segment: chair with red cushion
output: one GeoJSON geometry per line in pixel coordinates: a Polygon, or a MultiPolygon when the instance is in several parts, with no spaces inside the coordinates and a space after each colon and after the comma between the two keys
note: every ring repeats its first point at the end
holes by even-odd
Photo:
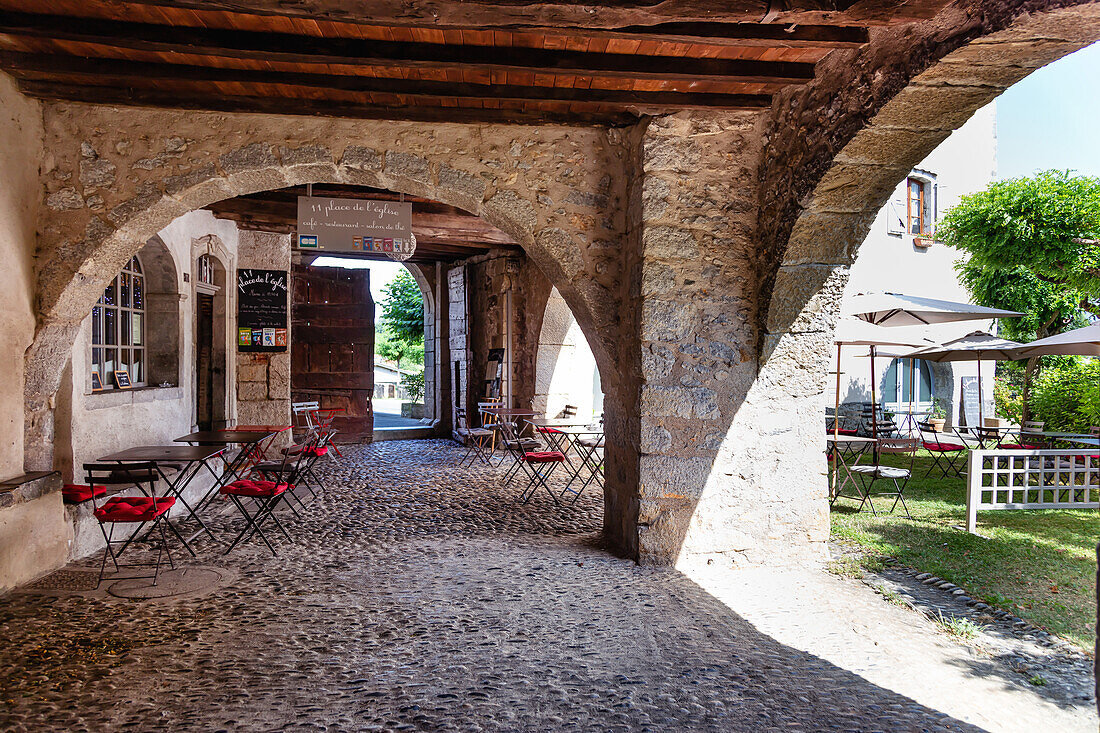
{"type": "Polygon", "coordinates": [[[1042,421],[1025,421],[1018,436],[1017,442],[1001,442],[998,447],[1003,449],[1026,450],[1042,450],[1049,447],[1046,440],[1042,435],[1046,423],[1042,421]]]}
{"type": "Polygon", "coordinates": [[[930,452],[933,458],[933,463],[926,472],[926,478],[934,470],[938,468],[945,478],[951,475],[961,475],[961,461],[966,456],[968,449],[966,445],[949,440],[944,434],[938,432],[933,424],[929,422],[918,422],[918,429],[920,433],[922,447],[930,452]]]}
{"type": "Polygon", "coordinates": [[[66,484],[62,489],[63,502],[71,504],[78,504],[102,496],[106,493],[106,487],[100,485],[66,484]]]}
{"type": "Polygon", "coordinates": [[[155,492],[157,474],[155,463],[134,463],[125,465],[121,471],[119,464],[87,464],[83,465],[88,485],[70,485],[73,498],[86,495],[93,501],[93,514],[98,521],[106,546],[97,584],[101,583],[105,573],[106,560],[109,555],[117,572],[121,571],[119,559],[135,540],[142,536],[146,524],[152,525],[144,537],[158,545],[156,561],[149,563],[132,563],[131,567],[152,566],[154,570],[153,576],[131,576],[136,577],[151,577],[156,586],[162,557],[167,556],[170,567],[174,567],[167,541],[166,527],[177,537],[193,557],[194,551],[170,522],[167,514],[176,502],[175,497],[158,497],[155,492]],[[122,525],[132,528],[124,538],[114,539],[117,525],[122,525]],[[137,496],[117,495],[127,487],[135,487],[142,493],[137,496]],[[120,487],[112,491],[107,487],[120,487]]]}
{"type": "Polygon", "coordinates": [[[255,469],[263,478],[238,480],[220,487],[219,493],[230,498],[245,520],[243,528],[225,550],[225,555],[254,534],[258,535],[274,556],[277,552],[263,529],[264,522],[272,520],[289,541],[290,535],[275,513],[278,504],[293,495],[296,483],[300,480],[304,463],[317,446],[317,432],[311,431],[308,439],[296,453],[286,452],[279,464],[263,464],[266,468],[262,471],[255,469]],[[248,510],[249,505],[253,506],[253,512],[248,510]]]}

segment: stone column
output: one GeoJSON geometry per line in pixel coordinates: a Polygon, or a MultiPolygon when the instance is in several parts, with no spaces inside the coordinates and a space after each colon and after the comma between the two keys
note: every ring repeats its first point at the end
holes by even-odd
{"type": "MultiPolygon", "coordinates": [[[[292,424],[290,388],[290,347],[284,353],[236,353],[237,373],[237,423],[242,424],[292,424]]],[[[243,230],[239,233],[237,261],[238,268],[285,270],[289,273],[291,262],[290,235],[243,230]]],[[[232,287],[236,282],[236,273],[231,273],[227,279],[232,287]]],[[[288,344],[291,342],[288,317],[288,344]]],[[[288,287],[288,316],[289,312],[290,287],[288,287]]]]}
{"type": "Polygon", "coordinates": [[[817,554],[827,534],[820,410],[823,378],[814,373],[828,352],[820,335],[806,340],[794,333],[774,336],[760,333],[760,269],[755,229],[759,204],[758,182],[762,139],[754,114],[678,115],[653,121],[642,138],[642,257],[640,342],[642,382],[640,403],[639,556],[642,561],[663,564],[710,560],[758,563],[791,560],[817,554]]]}

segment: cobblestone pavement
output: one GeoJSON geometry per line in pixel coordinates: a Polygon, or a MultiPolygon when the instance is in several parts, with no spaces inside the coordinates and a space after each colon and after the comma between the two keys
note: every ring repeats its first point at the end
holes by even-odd
{"type": "MultiPolygon", "coordinates": [[[[500,469],[455,470],[458,448],[444,440],[347,448],[344,466],[327,471],[329,488],[300,518],[286,520],[295,542],[281,540],[277,559],[253,542],[223,558],[214,544],[199,545],[201,565],[221,570],[227,580],[212,593],[170,600],[132,601],[97,593],[16,592],[0,599],[0,730],[424,730],[556,731],[978,730],[943,712],[932,694],[917,702],[795,646],[788,628],[766,635],[683,574],[617,559],[599,548],[600,496],[588,494],[573,507],[554,507],[544,494],[523,507],[514,503],[515,490],[497,486],[500,469]]],[[[774,611],[749,603],[764,631],[774,611]]],[[[231,514],[214,521],[219,534],[228,534],[231,514]]],[[[726,585],[744,598],[752,589],[726,585]]],[[[94,567],[94,557],[76,567],[94,567]]]]}

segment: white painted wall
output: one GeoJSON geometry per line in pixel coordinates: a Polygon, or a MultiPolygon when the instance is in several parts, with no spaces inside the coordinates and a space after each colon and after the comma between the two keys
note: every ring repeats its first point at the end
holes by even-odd
{"type": "Polygon", "coordinates": [[[603,413],[603,395],[594,356],[579,326],[558,290],[554,288],[551,292],[544,313],[536,360],[536,384],[533,408],[548,417],[555,417],[567,403],[579,408],[577,414],[584,418],[603,413]]]}
{"type": "MultiPolygon", "coordinates": [[[[963,255],[958,251],[938,243],[923,251],[914,245],[912,235],[888,234],[888,212],[885,206],[879,213],[853,264],[844,297],[866,292],[887,291],[970,303],[970,295],[957,279],[953,264],[963,255]]],[[[955,132],[915,168],[935,174],[938,187],[938,212],[939,218],[964,195],[983,189],[993,180],[996,170],[996,117],[995,102],[977,112],[965,125],[955,132]]],[[[841,363],[841,401],[870,401],[870,378],[869,359],[854,356],[867,348],[844,347],[841,363]]],[[[975,330],[991,330],[994,321],[971,321],[932,327],[928,334],[940,342],[963,336],[975,330]]],[[[953,391],[950,397],[954,415],[958,414],[960,377],[978,375],[975,362],[955,362],[950,365],[953,373],[953,391]]],[[[983,390],[988,405],[992,399],[994,362],[982,362],[983,390]]],[[[876,380],[880,388],[891,359],[876,359],[876,380]]],[[[948,395],[939,392],[935,397],[947,399],[948,395]]],[[[830,386],[830,398],[836,387],[830,386]]],[[[831,364],[835,368],[835,354],[831,364]]]]}
{"type": "MultiPolygon", "coordinates": [[[[176,286],[179,297],[179,369],[176,384],[168,387],[151,386],[127,391],[114,390],[92,393],[90,385],[91,317],[84,319],[73,347],[70,377],[61,387],[65,394],[59,397],[59,415],[56,445],[57,467],[61,469],[66,482],[85,483],[82,466],[110,453],[137,446],[168,444],[195,429],[195,291],[197,254],[208,251],[208,235],[215,235],[219,243],[216,247],[232,283],[235,279],[237,230],[233,222],[215,219],[209,211],[195,211],[178,218],[157,234],[167,247],[175,268],[176,286]]],[[[102,547],[102,539],[88,508],[83,506],[68,510],[75,537],[70,555],[74,557],[86,555],[102,547]]],[[[225,315],[232,322],[226,323],[228,395],[235,396],[234,369],[235,298],[229,288],[229,306],[225,315]]],[[[196,482],[194,496],[210,485],[206,482],[196,482]]],[[[159,325],[147,314],[147,333],[159,325]]]]}

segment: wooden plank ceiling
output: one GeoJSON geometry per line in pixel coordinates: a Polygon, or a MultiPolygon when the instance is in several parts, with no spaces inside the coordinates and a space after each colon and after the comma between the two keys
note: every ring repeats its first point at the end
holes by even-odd
{"type": "Polygon", "coordinates": [[[931,17],[947,0],[593,0],[585,3],[511,0],[71,0],[0,0],[0,68],[15,77],[23,93],[40,98],[157,107],[441,121],[625,125],[643,115],[690,109],[750,109],[766,107],[779,89],[813,80],[816,63],[836,48],[858,47],[867,41],[869,27],[931,17]]]}
{"type": "MultiPolygon", "coordinates": [[[[417,240],[417,249],[410,261],[417,263],[458,260],[484,253],[495,248],[520,251],[519,245],[509,236],[478,217],[460,209],[420,197],[405,196],[404,200],[413,204],[412,228],[417,240]]],[[[297,197],[308,194],[305,185],[258,193],[221,201],[207,207],[216,217],[235,221],[240,228],[296,235],[297,197]]],[[[399,195],[385,190],[359,186],[327,185],[315,184],[312,189],[315,196],[385,200],[399,200],[399,195]]],[[[389,260],[381,253],[342,253],[337,256],[377,260],[389,260]]]]}

